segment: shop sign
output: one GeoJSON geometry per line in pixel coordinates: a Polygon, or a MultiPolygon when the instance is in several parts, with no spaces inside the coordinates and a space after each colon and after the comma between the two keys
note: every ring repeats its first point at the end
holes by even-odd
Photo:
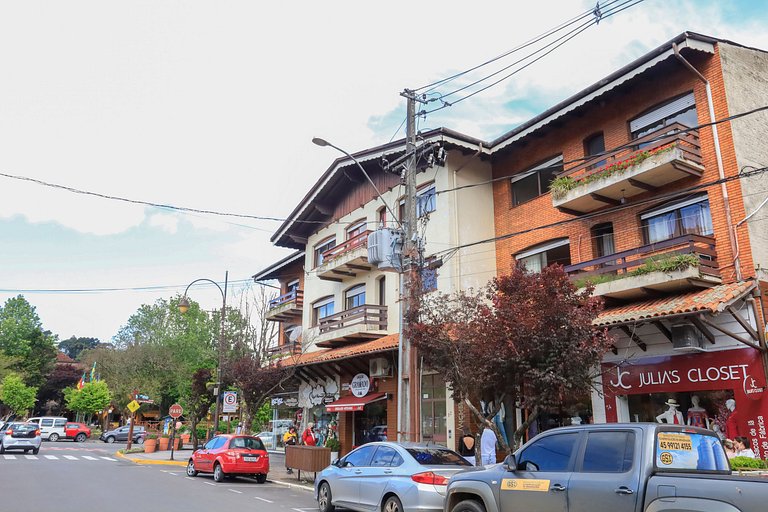
{"type": "Polygon", "coordinates": [[[298,404],[298,399],[295,397],[290,397],[284,400],[284,404],[288,407],[296,407],[298,404]]]}
{"type": "Polygon", "coordinates": [[[333,402],[336,400],[335,396],[325,396],[323,400],[324,405],[325,404],[328,404],[333,402]]]}
{"type": "Polygon", "coordinates": [[[271,398],[271,405],[274,407],[286,406],[287,407],[296,407],[298,404],[298,399],[294,396],[276,396],[271,398]]]}
{"type": "Polygon", "coordinates": [[[353,378],[350,384],[350,389],[353,395],[357,397],[362,397],[368,394],[370,387],[370,380],[367,374],[361,373],[357,373],[353,378]]]}

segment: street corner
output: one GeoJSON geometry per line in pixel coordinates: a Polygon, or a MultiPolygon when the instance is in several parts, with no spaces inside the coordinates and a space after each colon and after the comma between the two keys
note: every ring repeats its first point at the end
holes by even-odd
{"type": "Polygon", "coordinates": [[[144,454],[125,454],[121,451],[117,451],[114,455],[119,458],[138,464],[145,465],[164,465],[184,467],[188,463],[184,460],[163,460],[146,458],[142,456],[144,454]]]}

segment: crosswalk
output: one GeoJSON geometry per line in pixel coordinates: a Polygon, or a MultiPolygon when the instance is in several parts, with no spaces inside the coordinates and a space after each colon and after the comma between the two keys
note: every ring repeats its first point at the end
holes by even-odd
{"type": "Polygon", "coordinates": [[[82,455],[78,457],[73,455],[41,455],[19,454],[3,454],[1,460],[11,461],[16,460],[42,460],[61,461],[65,460],[70,461],[103,461],[116,462],[117,459],[105,456],[98,456],[98,457],[87,455],[82,455]]]}

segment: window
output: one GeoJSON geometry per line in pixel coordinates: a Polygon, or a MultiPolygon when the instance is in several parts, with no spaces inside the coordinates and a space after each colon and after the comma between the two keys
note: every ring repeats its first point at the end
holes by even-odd
{"type": "Polygon", "coordinates": [[[631,470],[634,452],[635,436],[633,432],[590,432],[588,436],[582,469],[585,472],[599,472],[622,473],[631,470]]]}
{"type": "Polygon", "coordinates": [[[261,440],[256,438],[250,437],[237,437],[230,440],[229,448],[237,448],[253,450],[266,450],[261,440]]]}
{"type": "Polygon", "coordinates": [[[425,442],[441,444],[445,444],[447,440],[446,385],[443,375],[437,374],[422,375],[421,382],[421,391],[422,395],[421,408],[422,435],[425,442]]]}
{"type": "Polygon", "coordinates": [[[54,422],[54,427],[64,427],[67,421],[66,419],[56,419],[54,422]]]}
{"type": "Polygon", "coordinates": [[[377,216],[379,227],[386,227],[387,217],[387,210],[386,206],[379,208],[377,212],[377,216]]]}
{"type": "Polygon", "coordinates": [[[299,279],[288,282],[286,286],[286,293],[291,293],[297,291],[299,286],[299,279]]]}
{"type": "Polygon", "coordinates": [[[575,432],[571,433],[551,435],[535,441],[523,451],[518,459],[518,468],[532,471],[551,471],[555,472],[566,471],[570,468],[570,461],[578,440],[579,434],[575,432]]]}
{"type": "Polygon", "coordinates": [[[417,202],[416,207],[417,213],[417,217],[421,217],[436,210],[436,198],[435,185],[433,184],[417,192],[417,202]]]}
{"type": "Polygon", "coordinates": [[[49,419],[42,419],[40,423],[40,426],[44,427],[48,427],[53,426],[53,419],[47,418],[49,419]]]}
{"type": "Polygon", "coordinates": [[[316,245],[314,251],[314,255],[315,267],[319,266],[323,264],[323,253],[335,247],[336,243],[335,236],[316,245]]]}
{"type": "Polygon", "coordinates": [[[511,178],[513,206],[517,206],[547,192],[551,183],[559,172],[563,172],[563,159],[561,155],[543,162],[532,168],[522,172],[511,178]]]}
{"type": "Polygon", "coordinates": [[[361,467],[369,466],[375,450],[376,450],[377,446],[363,446],[346,456],[344,460],[344,466],[361,467]]]}
{"type": "Polygon", "coordinates": [[[405,199],[401,199],[399,202],[398,211],[399,221],[404,222],[405,221],[406,213],[405,203],[405,199]]]}
{"type": "MultiPolygon", "coordinates": [[[[589,137],[584,140],[584,146],[585,156],[588,157],[601,154],[605,152],[605,147],[604,134],[600,132],[589,137]]],[[[589,168],[594,169],[599,168],[605,165],[606,161],[605,159],[590,165],[589,168]]]]}
{"type": "Polygon", "coordinates": [[[385,276],[381,276],[377,281],[378,285],[378,304],[382,306],[386,306],[386,283],[385,276]]]}
{"type": "Polygon", "coordinates": [[[313,306],[313,325],[318,325],[319,321],[324,318],[333,314],[334,312],[334,297],[327,297],[316,302],[313,306]]]}
{"type": "Polygon", "coordinates": [[[676,203],[641,214],[641,220],[645,237],[648,243],[653,243],[688,234],[709,235],[713,234],[713,228],[707,195],[701,195],[688,200],[676,203]]]}
{"type": "Polygon", "coordinates": [[[346,293],[346,309],[351,309],[365,305],[366,301],[365,294],[366,296],[366,288],[365,284],[361,284],[349,289],[346,293]]]}
{"type": "Polygon", "coordinates": [[[448,465],[473,466],[457,453],[445,448],[439,448],[406,448],[409,454],[421,465],[448,465]]]}
{"type": "Polygon", "coordinates": [[[673,99],[656,106],[630,121],[630,128],[632,139],[636,139],[674,123],[680,123],[688,127],[695,127],[698,123],[697,115],[694,97],[692,91],[682,96],[673,99]]]}
{"type": "Polygon", "coordinates": [[[533,272],[538,272],[545,267],[554,264],[571,265],[569,239],[564,238],[541,244],[515,255],[515,260],[520,264],[525,266],[528,271],[533,272]]]}
{"type": "Polygon", "coordinates": [[[592,236],[594,241],[597,257],[602,257],[615,253],[613,224],[610,222],[596,225],[592,228],[592,236]]]}
{"type": "Polygon", "coordinates": [[[351,239],[365,232],[367,228],[367,223],[365,219],[357,222],[348,227],[346,232],[347,240],[351,239]]]}
{"type": "Polygon", "coordinates": [[[393,461],[395,461],[399,456],[396,450],[390,447],[386,446],[379,446],[376,451],[371,464],[372,467],[389,467],[393,466],[393,461]]]}

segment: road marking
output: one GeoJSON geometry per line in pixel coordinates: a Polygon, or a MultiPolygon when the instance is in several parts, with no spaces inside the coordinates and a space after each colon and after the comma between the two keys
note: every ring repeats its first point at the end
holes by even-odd
{"type": "Polygon", "coordinates": [[[38,457],[34,455],[27,455],[29,454],[25,455],[25,458],[31,460],[38,460],[38,457]]]}
{"type": "Polygon", "coordinates": [[[100,458],[105,460],[112,461],[116,461],[118,460],[113,458],[101,456],[100,458]]]}
{"type": "Polygon", "coordinates": [[[7,460],[15,460],[16,458],[16,456],[14,455],[9,455],[7,454],[3,457],[7,460]]]}
{"type": "Polygon", "coordinates": [[[58,460],[58,457],[53,455],[45,455],[45,458],[51,460],[58,460]]]}
{"type": "Polygon", "coordinates": [[[216,486],[216,484],[211,482],[204,482],[205,484],[213,486],[216,486]]]}
{"type": "Polygon", "coordinates": [[[236,493],[242,494],[242,491],[240,491],[232,489],[227,489],[228,491],[236,493]]]}
{"type": "Polygon", "coordinates": [[[80,460],[77,457],[69,455],[65,455],[63,456],[65,459],[72,460],[80,460]]]}
{"type": "Polygon", "coordinates": [[[178,473],[174,473],[174,472],[167,471],[168,474],[172,476],[178,476],[178,473]]]}
{"type": "Polygon", "coordinates": [[[97,461],[98,459],[94,457],[85,455],[84,455],[81,457],[87,460],[97,461]]]}
{"type": "Polygon", "coordinates": [[[274,503],[273,501],[256,496],[254,498],[261,501],[269,503],[274,503]]]}

